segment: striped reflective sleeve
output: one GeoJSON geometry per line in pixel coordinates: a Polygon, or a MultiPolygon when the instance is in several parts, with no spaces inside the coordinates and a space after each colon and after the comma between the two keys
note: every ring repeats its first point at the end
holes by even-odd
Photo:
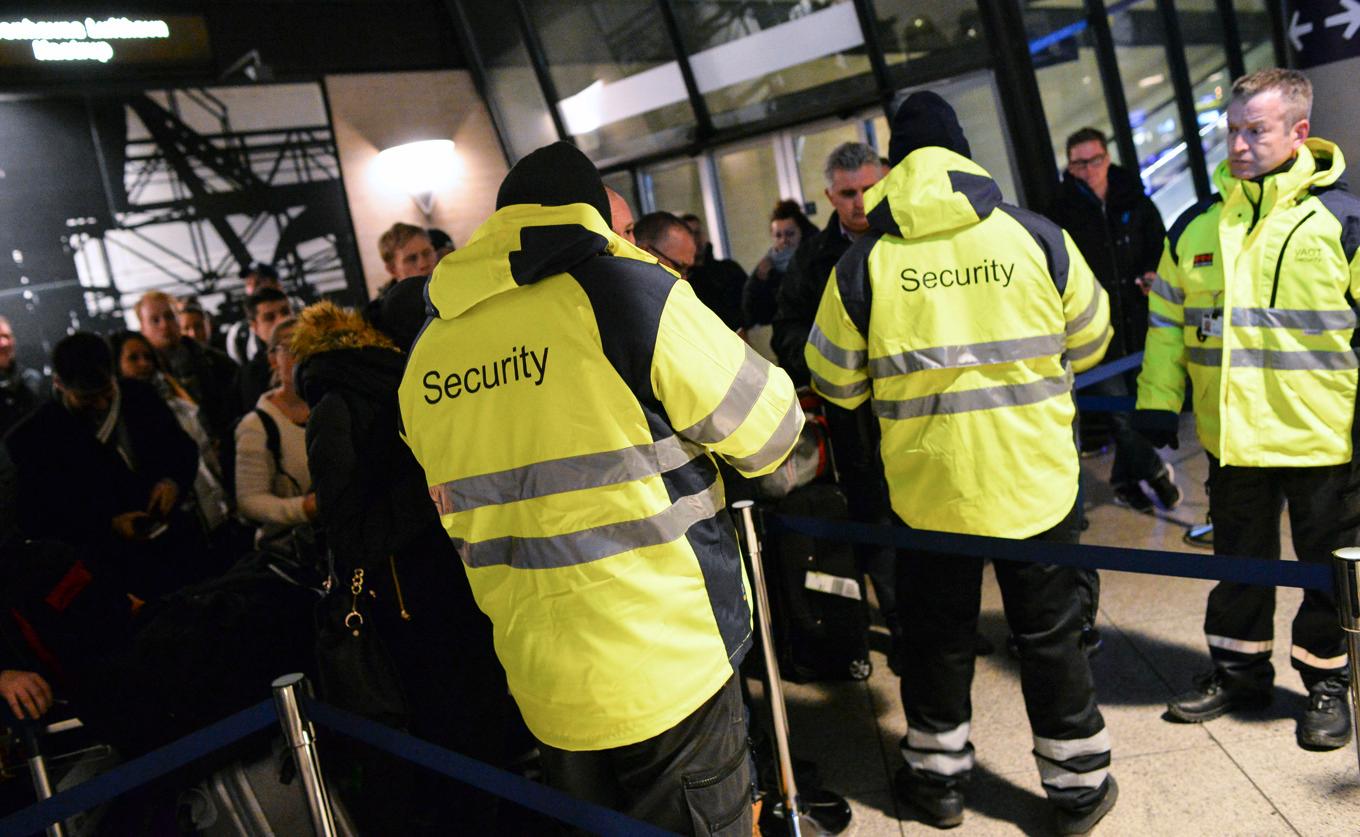
{"type": "Polygon", "coordinates": [[[652,358],[651,384],[673,427],[684,438],[700,444],[730,460],[741,472],[754,476],[772,471],[788,454],[802,429],[803,415],[788,375],[759,356],[695,297],[687,282],[674,285],[661,314],[652,358]]]}
{"type": "Polygon", "coordinates": [[[1147,331],[1142,368],[1138,377],[1137,409],[1179,412],[1185,398],[1187,362],[1184,325],[1186,318],[1180,270],[1165,241],[1152,292],[1149,296],[1149,327],[1147,331]]]}
{"type": "Polygon", "coordinates": [[[1069,255],[1068,279],[1062,297],[1064,312],[1067,356],[1075,371],[1080,372],[1095,366],[1103,356],[1112,338],[1108,297],[1068,234],[1064,232],[1063,236],[1069,255]]]}
{"type": "Polygon", "coordinates": [[[813,389],[828,400],[845,409],[854,409],[868,399],[870,390],[867,343],[866,338],[853,323],[842,301],[834,269],[824,290],[804,354],[811,378],[813,389]]]}

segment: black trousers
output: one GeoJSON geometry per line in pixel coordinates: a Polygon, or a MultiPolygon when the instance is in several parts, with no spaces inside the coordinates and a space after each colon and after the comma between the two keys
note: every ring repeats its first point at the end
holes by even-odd
{"type": "MultiPolygon", "coordinates": [[[[1114,445],[1114,455],[1110,478],[1112,484],[1118,485],[1153,479],[1164,469],[1165,464],[1150,442],[1132,427],[1132,412],[1112,412],[1106,414],[1111,426],[1110,432],[1114,445]]],[[[1136,385],[1130,386],[1129,377],[1135,373],[1124,373],[1098,382],[1083,390],[1084,394],[1115,397],[1124,397],[1136,393],[1136,385]]]]}
{"type": "MultiPolygon", "coordinates": [[[[1019,647],[1022,690],[1035,744],[1034,753],[1046,793],[1055,806],[1082,813],[1098,804],[1108,790],[1109,740],[1098,706],[1088,661],[1079,644],[1083,615],[1077,589],[1077,573],[1073,568],[1008,561],[994,561],[1007,621],[1019,647]]],[[[970,693],[974,669],[974,642],[979,614],[983,560],[959,555],[903,554],[898,567],[899,601],[905,632],[904,672],[901,681],[901,697],[909,730],[901,748],[912,780],[949,788],[967,780],[973,767],[973,748],[968,739],[972,711],[970,693]]],[[[1030,540],[1075,543],[1079,538],[1077,507],[1061,523],[1030,540]]]]}
{"type": "Polygon", "coordinates": [[[748,837],[752,832],[751,777],[745,712],[737,679],[734,675],[714,696],[676,726],[652,738],[632,745],[597,751],[567,751],[539,744],[547,783],[571,795],[621,812],[678,834],[748,837]]]}
{"type": "MultiPolygon", "coordinates": [[[[1280,517],[1283,506],[1288,505],[1294,548],[1300,562],[1330,564],[1333,549],[1356,545],[1360,523],[1360,489],[1353,464],[1300,468],[1258,468],[1223,466],[1211,457],[1210,516],[1214,523],[1214,555],[1276,559],[1280,558],[1280,517]]],[[[1228,678],[1250,688],[1269,688],[1274,674],[1271,658],[1276,589],[1221,581],[1209,594],[1205,620],[1206,637],[1214,664],[1228,678]]],[[[1324,678],[1347,675],[1346,641],[1338,622],[1334,596],[1328,592],[1307,589],[1292,624],[1291,662],[1309,688],[1324,678]]]]}
{"type": "MultiPolygon", "coordinates": [[[[847,497],[851,521],[879,525],[890,525],[893,521],[883,469],[879,457],[879,435],[877,422],[867,403],[855,410],[845,410],[827,402],[824,407],[840,484],[847,497]]],[[[897,629],[896,558],[893,548],[867,544],[857,544],[853,547],[860,569],[872,582],[885,622],[893,629],[897,629]]]]}

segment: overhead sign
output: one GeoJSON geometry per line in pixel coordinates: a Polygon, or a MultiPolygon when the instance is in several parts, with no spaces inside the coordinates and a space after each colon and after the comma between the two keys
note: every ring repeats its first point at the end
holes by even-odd
{"type": "Polygon", "coordinates": [[[1301,70],[1360,56],[1360,0],[1289,0],[1286,4],[1286,34],[1295,57],[1295,63],[1301,70]]]}
{"type": "Polygon", "coordinates": [[[207,65],[211,59],[206,22],[201,15],[146,16],[131,14],[100,14],[81,17],[24,16],[0,18],[0,66],[9,68],[54,69],[62,66],[167,68],[207,65]]]}

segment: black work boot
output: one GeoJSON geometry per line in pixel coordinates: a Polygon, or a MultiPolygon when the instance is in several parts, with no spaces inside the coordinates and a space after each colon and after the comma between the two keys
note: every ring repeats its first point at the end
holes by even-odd
{"type": "Polygon", "coordinates": [[[1312,751],[1326,751],[1338,749],[1348,745],[1350,738],[1350,713],[1346,702],[1347,682],[1343,676],[1333,676],[1310,686],[1308,708],[1300,719],[1296,734],[1298,743],[1301,748],[1312,751]]]}
{"type": "Polygon", "coordinates": [[[1105,796],[1089,811],[1081,813],[1059,809],[1055,812],[1054,831],[1060,835],[1083,835],[1089,833],[1114,806],[1118,798],[1118,786],[1113,775],[1107,777],[1107,790],[1105,796]]]}
{"type": "Polygon", "coordinates": [[[1239,679],[1230,679],[1218,668],[1196,679],[1194,688],[1173,698],[1167,705],[1167,712],[1176,720],[1189,723],[1198,723],[1216,718],[1228,712],[1243,709],[1260,709],[1269,705],[1272,698],[1271,688],[1267,680],[1264,685],[1246,685],[1239,679]]]}
{"type": "Polygon", "coordinates": [[[895,786],[898,798],[912,807],[925,823],[941,829],[955,828],[963,823],[964,815],[963,794],[958,788],[925,782],[913,776],[909,767],[903,766],[896,775],[895,786]]]}

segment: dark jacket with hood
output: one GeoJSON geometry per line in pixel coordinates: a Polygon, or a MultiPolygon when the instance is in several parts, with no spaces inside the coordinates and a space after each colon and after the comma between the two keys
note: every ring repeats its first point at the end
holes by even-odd
{"type": "Polygon", "coordinates": [[[706,243],[704,250],[704,258],[691,269],[688,279],[697,297],[711,310],[718,315],[729,328],[735,331],[743,326],[743,288],[747,276],[737,262],[727,259],[717,259],[711,243],[706,243]]]}
{"type": "Polygon", "coordinates": [[[850,246],[851,240],[842,232],[838,215],[833,213],[827,225],[815,235],[804,239],[799,246],[787,273],[780,283],[776,294],[777,308],[774,316],[772,344],[781,365],[789,374],[797,387],[809,384],[809,376],[804,350],[828,278],[837,262],[850,246]]]}
{"type": "Polygon", "coordinates": [[[1107,360],[1144,349],[1149,302],[1134,280],[1147,271],[1155,271],[1161,256],[1166,231],[1157,208],[1144,192],[1141,180],[1121,166],[1109,165],[1107,198],[1104,204],[1084,182],[1065,172],[1058,196],[1046,215],[1068,232],[1110,298],[1111,319],[1115,332],[1107,360]]]}

